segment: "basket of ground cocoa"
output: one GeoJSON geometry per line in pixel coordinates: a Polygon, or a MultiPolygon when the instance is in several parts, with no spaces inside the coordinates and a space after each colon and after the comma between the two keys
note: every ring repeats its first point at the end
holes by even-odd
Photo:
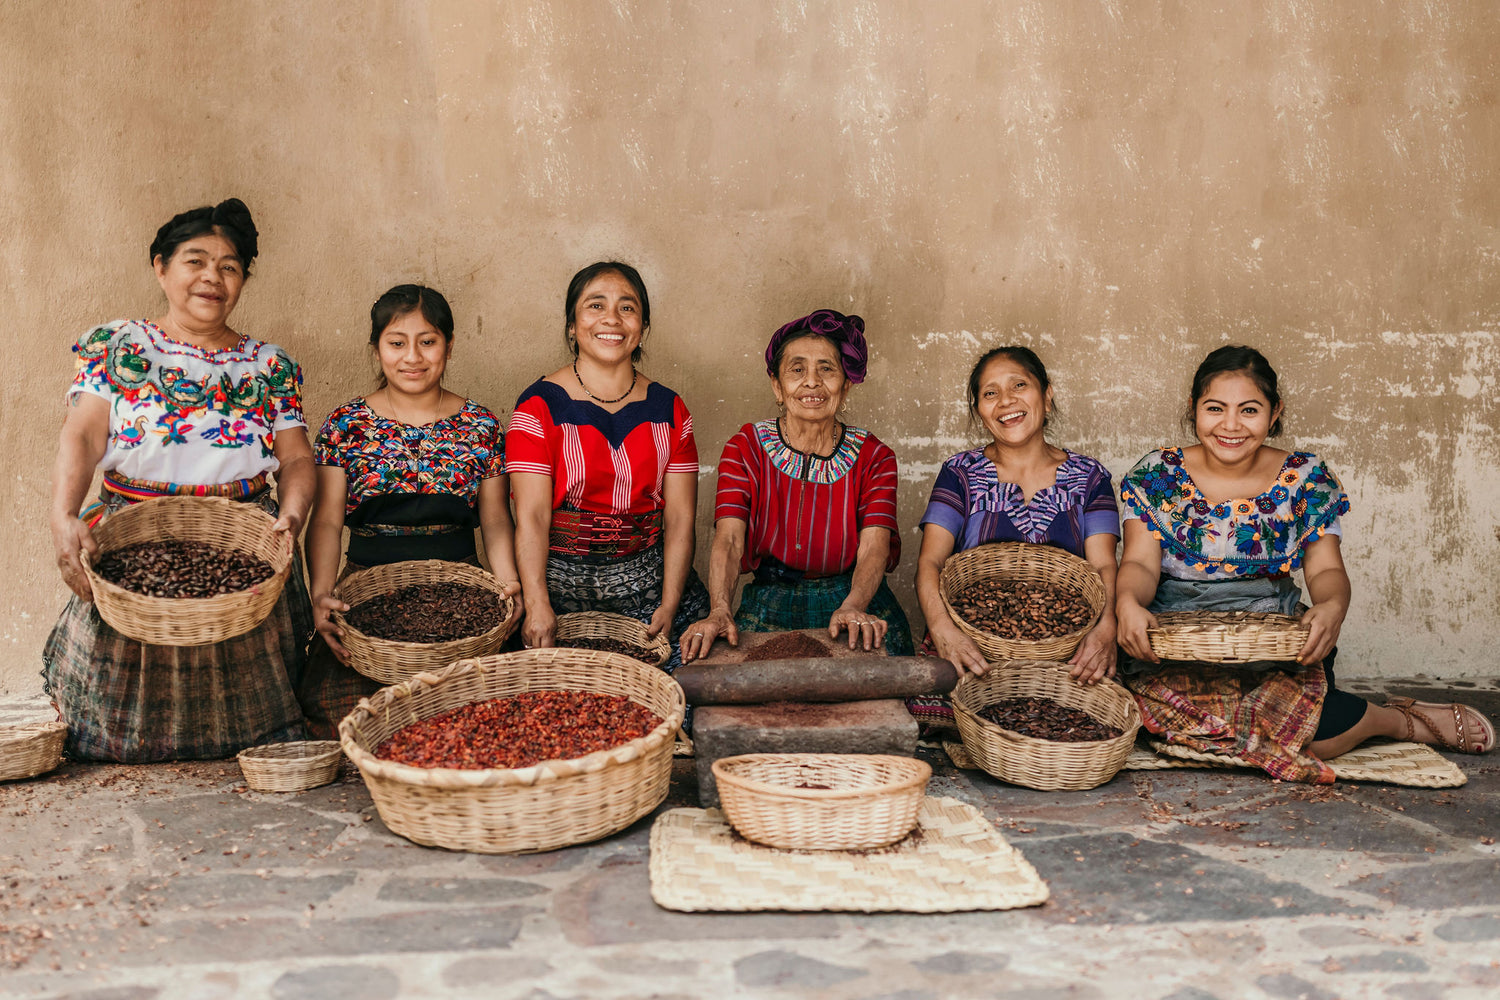
{"type": "Polygon", "coordinates": [[[959,629],[972,639],[988,660],[1031,659],[1067,660],[1074,653],[1086,633],[1097,623],[1107,600],[1102,579],[1089,563],[1055,546],[1002,541],[978,546],[951,556],[940,573],[940,592],[946,609],[959,629]]]}
{"type": "Polygon", "coordinates": [[[214,498],[175,496],[149,499],[117,510],[94,529],[98,555],[81,554],[96,606],[103,620],[124,636],[156,645],[183,646],[217,643],[252,630],[270,614],[288,577],[292,559],[292,537],[272,531],[275,520],[256,504],[214,498]]]}
{"type": "Polygon", "coordinates": [[[560,615],[556,620],[554,641],[557,646],[620,653],[657,667],[665,665],[671,657],[671,647],[664,635],[649,636],[645,624],[627,616],[600,612],[580,612],[560,615]]]}
{"type": "Polygon", "coordinates": [[[339,732],[345,754],[357,765],[387,828],[417,843],[483,853],[519,853],[544,851],[598,839],[624,828],[657,807],[667,795],[674,741],[685,711],[684,691],[670,676],[622,654],[553,647],[464,660],[374,693],[341,722],[339,732]]]}
{"type": "Polygon", "coordinates": [[[1017,660],[996,663],[985,675],[964,677],[952,693],[952,704],[965,751],[980,768],[1003,781],[1040,790],[1084,790],[1108,782],[1122,768],[1134,744],[1142,720],[1134,698],[1120,685],[1107,680],[1094,685],[1079,685],[1070,676],[1066,666],[1053,661],[1017,660]]]}
{"type": "Polygon", "coordinates": [[[907,836],[916,824],[917,814],[932,770],[928,764],[913,758],[894,755],[860,754],[768,753],[732,756],[715,760],[712,768],[726,820],[743,838],[772,847],[808,850],[859,850],[887,846],[907,836]]]}
{"type": "Polygon", "coordinates": [[[68,730],[66,725],[58,720],[15,724],[0,726],[0,782],[34,777],[52,770],[60,764],[64,745],[68,730]]]}
{"type": "Polygon", "coordinates": [[[378,565],[351,573],[337,584],[333,594],[351,607],[348,612],[333,612],[333,622],[342,630],[341,643],[349,654],[351,665],[362,674],[385,684],[401,683],[421,671],[437,669],[455,661],[496,652],[514,630],[513,601],[503,595],[503,587],[489,572],[471,564],[428,559],[378,565]]]}
{"type": "Polygon", "coordinates": [[[1165,612],[1156,614],[1157,627],[1146,630],[1152,649],[1160,659],[1231,664],[1261,661],[1293,661],[1307,642],[1311,630],[1296,617],[1274,613],[1235,611],[1197,611],[1193,612],[1165,612]]]}

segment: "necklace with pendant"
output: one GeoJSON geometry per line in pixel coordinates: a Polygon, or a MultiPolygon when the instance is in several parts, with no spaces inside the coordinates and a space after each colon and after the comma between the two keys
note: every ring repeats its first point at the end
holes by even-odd
{"type": "Polygon", "coordinates": [[[638,378],[638,370],[632,365],[632,381],[626,392],[612,399],[605,399],[598,397],[590,391],[584,383],[579,372],[576,359],[574,360],[573,369],[575,376],[582,391],[592,400],[601,404],[612,404],[625,399],[632,393],[637,384],[638,378]]]}

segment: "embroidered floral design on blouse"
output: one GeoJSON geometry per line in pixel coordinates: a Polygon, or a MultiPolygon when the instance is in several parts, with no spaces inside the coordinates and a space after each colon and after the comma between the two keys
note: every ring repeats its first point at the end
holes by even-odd
{"type": "Polygon", "coordinates": [[[772,418],[756,422],[753,426],[756,441],[778,471],[791,478],[824,485],[838,482],[853,468],[869,432],[861,427],[845,426],[839,442],[830,456],[824,457],[798,451],[785,441],[780,433],[778,419],[772,418]]]}
{"type": "Polygon", "coordinates": [[[1164,569],[1192,578],[1281,575],[1300,567],[1304,548],[1322,536],[1349,508],[1348,499],[1334,474],[1312,453],[1296,452],[1289,454],[1270,489],[1256,497],[1237,498],[1210,505],[1185,470],[1180,447],[1153,452],[1141,459],[1122,481],[1121,497],[1133,514],[1144,522],[1164,548],[1164,569]]]}

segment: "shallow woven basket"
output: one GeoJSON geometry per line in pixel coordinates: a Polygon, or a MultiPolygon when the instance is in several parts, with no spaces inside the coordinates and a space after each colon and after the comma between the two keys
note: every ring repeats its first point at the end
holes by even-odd
{"type": "Polygon", "coordinates": [[[351,573],[337,584],[333,595],[352,607],[408,586],[430,584],[453,583],[482,588],[502,595],[503,612],[508,620],[482,634],[442,642],[424,643],[387,640],[371,636],[350,625],[344,613],[335,611],[331,617],[343,634],[339,640],[349,654],[351,664],[359,673],[385,684],[398,684],[422,671],[438,669],[458,660],[497,652],[514,629],[517,622],[510,620],[514,601],[503,596],[503,587],[490,573],[472,564],[433,560],[413,560],[380,565],[351,573]]]}
{"type": "Polygon", "coordinates": [[[255,746],[241,751],[236,757],[250,789],[268,792],[294,792],[329,784],[337,778],[343,755],[339,742],[334,741],[296,741],[255,746]]]}
{"type": "Polygon", "coordinates": [[[667,796],[675,734],[683,719],[686,702],[681,687],[666,673],[620,654],[555,647],[521,651],[462,661],[374,693],[341,722],[339,730],[344,753],[358,766],[387,828],[418,843],[484,853],[542,852],[600,838],[623,829],[655,808],[667,796]],[[409,724],[473,702],[542,690],[586,691],[625,696],[664,719],[649,735],[572,760],[543,762],[527,768],[468,770],[418,767],[375,758],[374,750],[397,730],[409,724]]]}
{"type": "Polygon", "coordinates": [[[1233,611],[1229,612],[1165,612],[1155,615],[1159,627],[1147,630],[1152,649],[1160,659],[1234,664],[1258,661],[1294,661],[1307,640],[1311,630],[1296,617],[1273,613],[1233,611]]]}
{"type": "Polygon", "coordinates": [[[112,628],[130,638],[155,645],[186,646],[217,643],[253,630],[272,612],[290,572],[293,542],[289,535],[277,536],[272,530],[276,520],[255,504],[218,498],[175,496],[149,499],[117,510],[92,530],[101,554],[139,543],[172,540],[204,543],[218,548],[247,552],[271,564],[274,576],[245,591],[207,598],[158,598],[131,592],[105,580],[95,571],[87,552],[81,556],[99,613],[112,628]]]}
{"type": "Polygon", "coordinates": [[[48,772],[60,764],[68,727],[60,721],[26,723],[0,726],[0,782],[29,778],[48,772]]]}
{"type": "Polygon", "coordinates": [[[1081,790],[1096,787],[1114,778],[1129,756],[1142,720],[1135,700],[1120,684],[1106,680],[1087,687],[1072,680],[1065,665],[1049,661],[1018,660],[994,664],[986,675],[964,677],[952,694],[953,708],[965,751],[974,763],[993,776],[1010,783],[1041,790],[1081,790]],[[1121,729],[1123,735],[1111,740],[1066,743],[1027,737],[979,717],[978,712],[1001,699],[1041,697],[1083,711],[1099,721],[1121,729]]]}
{"type": "Polygon", "coordinates": [[[1043,660],[1065,660],[1072,656],[1085,635],[1098,621],[1106,600],[1103,582],[1098,572],[1084,560],[1054,546],[1014,542],[1000,542],[981,545],[954,555],[946,561],[940,575],[940,593],[946,610],[959,629],[973,640],[988,660],[1034,659],[1043,660]],[[1072,633],[1040,640],[1011,640],[980,630],[961,617],[951,604],[951,597],[973,583],[989,579],[1055,585],[1082,593],[1092,609],[1092,616],[1086,624],[1072,633]]]}
{"type": "Polygon", "coordinates": [[[645,655],[656,655],[654,666],[662,667],[671,657],[671,645],[663,635],[648,636],[646,625],[638,620],[617,614],[598,612],[579,612],[557,616],[555,630],[555,645],[567,646],[574,640],[598,638],[614,639],[639,647],[645,655]]]}
{"type": "Polygon", "coordinates": [[[711,764],[723,811],[730,825],[746,839],[777,848],[813,850],[852,850],[882,847],[902,839],[913,829],[931,772],[929,764],[913,758],[892,755],[810,754],[748,754],[717,759],[711,764]]]}

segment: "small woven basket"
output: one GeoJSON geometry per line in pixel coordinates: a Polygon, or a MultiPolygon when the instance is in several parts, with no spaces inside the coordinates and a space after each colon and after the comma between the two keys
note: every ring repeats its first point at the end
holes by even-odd
{"type": "Polygon", "coordinates": [[[1282,614],[1238,611],[1226,612],[1206,612],[1165,612],[1155,615],[1159,627],[1148,629],[1148,638],[1153,651],[1163,660],[1193,661],[1230,664],[1260,661],[1294,661],[1306,642],[1311,631],[1298,618],[1282,614]]]}
{"type": "Polygon", "coordinates": [[[56,768],[61,761],[63,749],[68,730],[64,723],[58,721],[25,723],[0,726],[0,781],[18,780],[38,776],[56,768]]]}
{"type": "Polygon", "coordinates": [[[1085,635],[1097,623],[1105,605],[1106,594],[1101,576],[1089,563],[1055,546],[1013,542],[1000,542],[977,546],[954,555],[946,561],[940,575],[940,594],[949,616],[963,633],[972,639],[989,661],[1018,659],[1065,660],[1072,656],[1085,635]],[[1020,640],[1006,639],[974,627],[955,611],[950,599],[973,583],[992,579],[1065,587],[1082,594],[1092,608],[1092,616],[1086,624],[1074,632],[1041,640],[1020,640]]]}
{"type": "Polygon", "coordinates": [[[883,847],[902,839],[913,829],[931,772],[929,764],[913,758],[891,755],[831,754],[748,754],[717,759],[711,764],[723,811],[730,825],[746,839],[777,848],[811,850],[853,850],[883,847]]]}
{"type": "Polygon", "coordinates": [[[545,851],[601,838],[625,828],[657,807],[668,793],[675,733],[682,723],[685,707],[684,691],[668,674],[621,654],[555,647],[521,651],[461,661],[375,693],[344,718],[338,729],[345,754],[357,765],[385,824],[393,831],[420,844],[485,853],[515,853],[545,851]],[[526,768],[469,770],[417,767],[376,758],[374,750],[401,727],[473,702],[544,690],[584,691],[625,696],[664,720],[648,735],[576,759],[542,762],[526,768]]]}
{"type": "Polygon", "coordinates": [[[1011,661],[994,664],[985,676],[966,676],[953,691],[952,704],[965,751],[974,763],[993,776],[1010,783],[1040,790],[1080,790],[1092,788],[1111,780],[1123,766],[1132,749],[1142,719],[1134,698],[1121,685],[1107,680],[1088,687],[1074,682],[1065,665],[1050,661],[1011,661]],[[1122,730],[1120,737],[1110,740],[1065,743],[1024,736],[980,717],[979,711],[1002,699],[1040,697],[1083,711],[1097,720],[1122,730]]]}
{"type": "Polygon", "coordinates": [[[640,648],[643,655],[655,655],[654,667],[663,667],[671,657],[671,645],[663,635],[649,636],[645,624],[635,619],[618,614],[598,612],[579,612],[560,615],[556,620],[554,641],[557,646],[569,646],[573,641],[600,638],[614,639],[640,648]]]}
{"type": "Polygon", "coordinates": [[[353,607],[380,596],[414,585],[453,583],[482,588],[500,594],[506,620],[483,634],[440,642],[423,643],[388,640],[370,636],[349,623],[344,612],[333,611],[333,623],[343,631],[340,641],[348,653],[354,670],[384,684],[401,683],[422,671],[438,669],[458,660],[496,653],[515,628],[513,601],[503,596],[503,587],[490,573],[472,564],[433,560],[413,560],[380,565],[351,573],[337,584],[333,595],[353,607]]]}
{"type": "Polygon", "coordinates": [[[336,780],[343,755],[339,742],[333,741],[295,741],[250,747],[239,752],[237,759],[250,789],[267,792],[295,792],[322,786],[336,780]]]}
{"type": "Polygon", "coordinates": [[[87,553],[81,556],[99,614],[111,627],[126,637],[154,645],[187,646],[217,643],[253,630],[272,612],[289,574],[292,560],[292,540],[289,535],[277,536],[272,529],[276,520],[255,504],[219,498],[175,496],[149,499],[120,509],[101,522],[92,533],[102,553],[141,543],[173,540],[194,542],[249,553],[267,562],[274,570],[272,577],[244,591],[207,598],[161,598],[135,593],[107,581],[96,572],[87,553]]]}

